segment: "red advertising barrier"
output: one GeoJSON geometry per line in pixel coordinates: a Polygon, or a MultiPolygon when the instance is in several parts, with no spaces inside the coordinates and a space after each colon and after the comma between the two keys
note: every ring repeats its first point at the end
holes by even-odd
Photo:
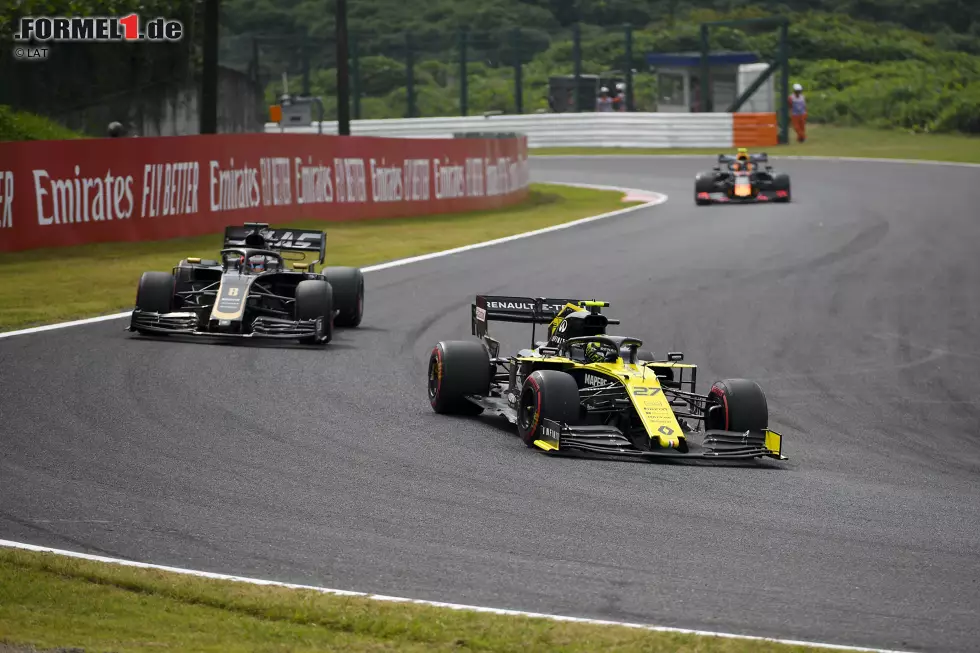
{"type": "Polygon", "coordinates": [[[156,240],[221,232],[228,225],[259,221],[275,224],[302,219],[338,221],[397,217],[488,209],[516,203],[526,197],[529,180],[526,139],[407,139],[286,134],[244,134],[173,137],[0,143],[0,251],[8,252],[100,242],[156,240]]]}

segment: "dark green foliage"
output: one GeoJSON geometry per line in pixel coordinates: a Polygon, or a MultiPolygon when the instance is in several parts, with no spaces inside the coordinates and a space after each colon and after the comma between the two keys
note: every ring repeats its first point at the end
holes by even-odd
{"type": "MultiPolygon", "coordinates": [[[[349,3],[350,40],[358,55],[361,118],[401,117],[407,114],[406,32],[411,35],[417,116],[459,115],[459,31],[467,30],[469,112],[514,111],[514,62],[522,63],[524,112],[546,109],[548,76],[573,73],[571,26],[582,25],[582,72],[598,74],[635,68],[636,109],[654,110],[656,97],[655,78],[644,63],[645,53],[698,50],[701,21],[789,14],[793,80],[806,85],[812,121],[899,127],[914,130],[977,132],[980,112],[980,0],[575,0],[359,0],[349,3]],[[625,61],[623,23],[633,24],[634,61],[625,61]]],[[[221,64],[246,70],[257,62],[269,103],[282,91],[282,72],[288,72],[290,93],[302,91],[304,51],[308,62],[310,91],[323,97],[328,119],[336,116],[334,6],[330,0],[222,0],[221,64]]],[[[84,99],[120,96],[122,100],[164,88],[200,65],[195,34],[179,48],[98,46],[79,52],[73,69],[47,69],[30,84],[6,75],[0,98],[23,108],[42,104],[50,116],[52,102],[66,111],[84,99]]],[[[185,24],[194,24],[191,0],[12,0],[0,12],[0,38],[17,14],[122,13],[139,6],[141,15],[186,16],[185,24]]],[[[754,51],[767,60],[775,55],[777,31],[716,28],[711,31],[711,48],[754,51]]]]}
{"type": "MultiPolygon", "coordinates": [[[[648,72],[643,57],[648,52],[697,51],[700,46],[700,22],[787,14],[791,19],[790,36],[793,80],[806,86],[813,121],[899,127],[914,130],[976,130],[980,71],[980,3],[969,0],[923,0],[914,4],[901,0],[700,0],[681,2],[674,0],[483,0],[477,4],[460,0],[360,0],[350,6],[349,25],[359,54],[361,118],[401,117],[407,114],[406,32],[411,32],[417,116],[459,115],[459,31],[468,30],[468,103],[471,113],[515,110],[513,62],[522,62],[524,112],[546,109],[548,76],[573,73],[572,24],[579,22],[582,33],[582,72],[589,74],[617,74],[629,65],[638,71],[634,83],[637,110],[655,110],[655,77],[648,72]],[[634,61],[625,62],[624,22],[634,25],[634,61]]],[[[274,4],[269,0],[225,0],[226,29],[264,39],[263,58],[274,73],[267,75],[270,102],[281,92],[281,71],[289,71],[291,91],[298,85],[297,34],[316,44],[319,73],[311,75],[310,91],[325,96],[330,111],[335,87],[332,13],[318,0],[291,0],[274,4]]],[[[711,31],[711,48],[754,51],[766,60],[774,57],[778,46],[776,29],[742,30],[718,27],[711,31]]]]}
{"type": "Polygon", "coordinates": [[[29,113],[15,111],[9,106],[0,105],[0,141],[51,140],[79,139],[81,135],[41,116],[29,113]]]}

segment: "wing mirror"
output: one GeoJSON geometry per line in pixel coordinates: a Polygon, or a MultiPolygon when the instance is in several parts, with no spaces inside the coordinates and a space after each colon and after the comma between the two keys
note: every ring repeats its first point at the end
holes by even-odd
{"type": "Polygon", "coordinates": [[[669,352],[667,355],[667,359],[670,361],[677,362],[683,361],[684,357],[683,352],[669,352]]]}

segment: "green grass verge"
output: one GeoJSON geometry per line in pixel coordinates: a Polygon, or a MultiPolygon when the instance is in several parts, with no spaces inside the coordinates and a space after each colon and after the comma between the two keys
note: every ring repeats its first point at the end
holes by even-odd
{"type": "Polygon", "coordinates": [[[81,647],[87,652],[186,651],[348,651],[352,653],[388,651],[479,651],[483,653],[502,651],[590,652],[594,651],[704,653],[811,653],[817,649],[763,642],[657,632],[618,626],[603,626],[490,614],[410,604],[375,601],[362,597],[342,597],[317,592],[201,578],[150,569],[142,569],[14,549],[0,550],[0,642],[44,648],[81,647]]]}
{"type": "MultiPolygon", "coordinates": [[[[108,243],[66,248],[42,249],[2,255],[0,264],[0,331],[111,313],[132,308],[141,272],[152,270],[168,271],[180,260],[188,256],[215,257],[221,246],[221,235],[216,235],[140,243],[108,243]]],[[[556,185],[533,184],[528,199],[518,205],[500,210],[399,219],[337,223],[318,221],[300,221],[278,226],[319,229],[327,231],[327,265],[363,266],[438,251],[533,230],[638,204],[623,202],[621,192],[575,188],[556,185]]]]}
{"type": "MultiPolygon", "coordinates": [[[[807,142],[800,144],[795,142],[795,134],[791,132],[791,144],[765,148],[750,148],[750,152],[765,149],[772,156],[831,156],[912,159],[974,163],[980,163],[980,136],[941,134],[914,134],[907,131],[821,125],[809,125],[807,131],[807,142]]],[[[718,148],[533,148],[530,153],[535,156],[572,154],[577,155],[610,154],[695,154],[714,155],[725,150],[718,148]]]]}

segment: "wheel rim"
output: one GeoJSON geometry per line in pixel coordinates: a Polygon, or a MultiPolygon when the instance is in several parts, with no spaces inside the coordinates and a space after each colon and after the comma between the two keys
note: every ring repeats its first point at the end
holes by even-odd
{"type": "Polygon", "coordinates": [[[520,428],[526,432],[530,430],[532,424],[532,420],[536,406],[534,399],[534,394],[531,388],[527,387],[522,390],[518,408],[518,420],[520,428]]]}
{"type": "Polygon", "coordinates": [[[437,398],[440,383],[439,364],[439,359],[438,354],[434,353],[430,358],[428,376],[428,394],[431,402],[437,398]]]}

